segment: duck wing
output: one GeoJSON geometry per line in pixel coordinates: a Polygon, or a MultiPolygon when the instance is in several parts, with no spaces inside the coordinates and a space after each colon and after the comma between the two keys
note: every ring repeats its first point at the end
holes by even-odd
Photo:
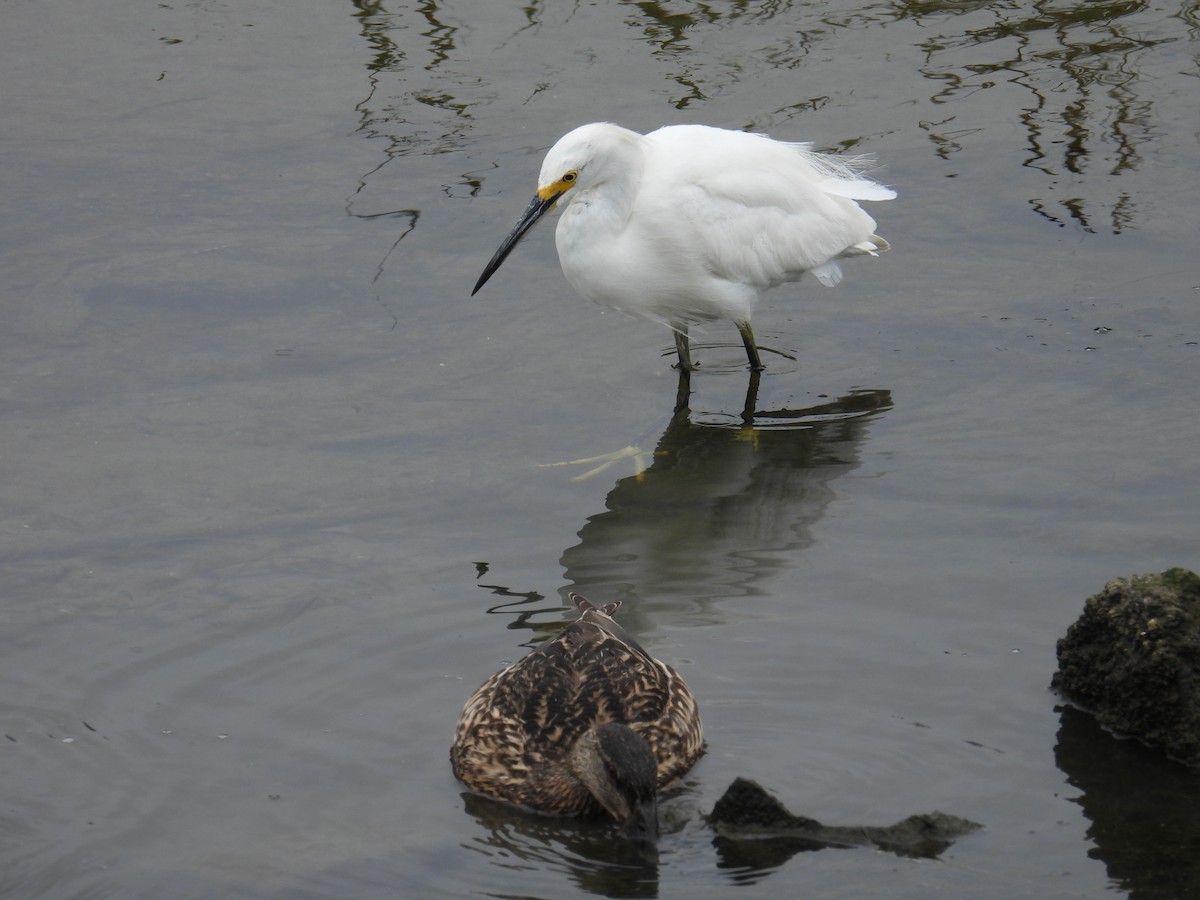
{"type": "MultiPolygon", "coordinates": [[[[583,609],[579,623],[595,627],[585,653],[577,652],[577,665],[587,674],[582,683],[581,700],[606,721],[624,722],[648,741],[658,761],[658,785],[661,790],[687,771],[703,752],[702,724],[694,696],[680,675],[670,666],[650,656],[611,616],[612,610],[583,609]]],[[[578,605],[583,598],[571,595],[578,605]]]]}

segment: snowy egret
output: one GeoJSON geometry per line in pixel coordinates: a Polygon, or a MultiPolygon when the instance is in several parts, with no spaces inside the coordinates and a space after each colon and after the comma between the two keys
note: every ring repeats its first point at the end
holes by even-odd
{"type": "Polygon", "coordinates": [[[484,269],[471,295],[479,291],[526,233],[562,198],[566,203],[555,233],[562,273],[578,292],[599,304],[672,327],[682,371],[691,371],[688,324],[726,318],[737,324],[752,370],[763,369],[751,326],[752,311],[762,291],[811,273],[824,285],[834,286],[842,279],[841,258],[881,253],[890,245],[873,232],[877,224],[855,201],[893,199],[895,192],[863,175],[871,161],[862,157],[844,159],[814,151],[809,144],[778,142],[766,136],[699,125],[668,126],[644,135],[613,124],[593,122],[567,133],[549,150],[542,165],[535,197],[484,269]]]}

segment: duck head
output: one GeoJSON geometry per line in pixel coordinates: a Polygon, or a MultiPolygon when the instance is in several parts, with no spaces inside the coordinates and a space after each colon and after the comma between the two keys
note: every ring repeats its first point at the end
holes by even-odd
{"type": "Polygon", "coordinates": [[[658,832],[656,792],[657,780],[657,761],[647,741],[626,725],[618,723],[605,723],[593,726],[577,741],[570,755],[570,764],[574,773],[606,811],[622,826],[633,843],[646,854],[655,855],[658,832]]]}

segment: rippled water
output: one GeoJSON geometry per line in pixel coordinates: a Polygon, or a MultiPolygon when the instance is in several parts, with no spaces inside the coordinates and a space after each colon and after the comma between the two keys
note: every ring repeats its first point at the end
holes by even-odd
{"type": "Polygon", "coordinates": [[[0,35],[0,174],[9,213],[0,224],[0,469],[4,515],[0,557],[0,895],[18,897],[729,896],[912,897],[1182,897],[1199,891],[1196,773],[1103,733],[1048,692],[1056,639],[1109,577],[1200,564],[1198,225],[1200,17],[1195,3],[857,3],[339,4],[50,2],[7,6],[0,35]],[[774,350],[760,384],[748,383],[735,331],[723,323],[697,336],[703,369],[680,411],[667,331],[604,312],[570,294],[543,224],[474,300],[467,296],[482,266],[529,198],[543,150],[571,126],[600,119],[640,129],[696,121],[877,156],[900,198],[871,208],[893,252],[855,263],[834,291],[806,282],[768,294],[754,325],[774,350]],[[561,624],[566,590],[623,601],[623,623],[686,676],[703,707],[709,752],[663,807],[662,859],[654,871],[635,866],[607,827],[527,817],[462,794],[445,754],[461,703],[481,680],[561,624]],[[757,779],[795,812],[836,824],[884,824],[937,808],[984,824],[932,862],[861,849],[746,858],[715,842],[703,816],[736,775],[757,779]]]}

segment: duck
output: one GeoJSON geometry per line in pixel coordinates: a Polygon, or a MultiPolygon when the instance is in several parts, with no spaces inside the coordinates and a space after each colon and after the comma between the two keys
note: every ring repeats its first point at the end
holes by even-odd
{"type": "Polygon", "coordinates": [[[649,655],[614,619],[620,600],[599,606],[577,593],[569,594],[580,615],[552,639],[485,681],[464,704],[449,755],[454,776],[475,792],[540,814],[603,818],[615,820],[638,847],[652,848],[658,836],[657,795],[691,769],[704,750],[702,722],[693,693],[675,669],[649,655]]]}

